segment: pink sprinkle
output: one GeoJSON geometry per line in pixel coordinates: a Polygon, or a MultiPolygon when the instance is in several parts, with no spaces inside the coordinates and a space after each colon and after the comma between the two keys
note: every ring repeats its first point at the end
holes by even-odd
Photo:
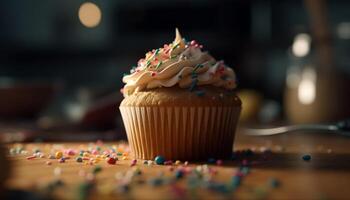
{"type": "Polygon", "coordinates": [[[93,150],[90,152],[94,155],[97,155],[99,152],[98,151],[94,149],[95,150],[93,150]]]}
{"type": "Polygon", "coordinates": [[[125,93],[124,92],[124,90],[123,92],[124,88],[121,88],[120,91],[121,94],[125,93]]]}
{"type": "Polygon", "coordinates": [[[199,49],[200,47],[202,50],[203,46],[204,45],[199,45],[199,49]]]}
{"type": "Polygon", "coordinates": [[[165,161],[164,164],[165,165],[172,165],[173,163],[170,159],[169,161],[165,161]]]}
{"type": "Polygon", "coordinates": [[[71,149],[70,148],[67,152],[67,154],[72,156],[75,155],[75,151],[71,149]]]}
{"type": "Polygon", "coordinates": [[[190,43],[191,46],[192,44],[192,46],[196,44],[197,42],[194,40],[193,39],[190,43]]]}
{"type": "Polygon", "coordinates": [[[27,160],[31,160],[37,157],[33,155],[31,156],[26,157],[27,160]]]}
{"type": "Polygon", "coordinates": [[[192,167],[187,167],[183,169],[183,172],[190,173],[192,171],[192,167]]]}
{"type": "Polygon", "coordinates": [[[221,160],[217,160],[216,163],[218,165],[222,165],[223,163],[223,161],[221,160]]]}
{"type": "Polygon", "coordinates": [[[244,159],[243,161],[242,159],[242,165],[246,166],[247,164],[248,166],[248,160],[244,159]]]}
{"type": "Polygon", "coordinates": [[[47,161],[46,164],[47,165],[51,165],[53,163],[51,161],[47,161]]]}
{"type": "Polygon", "coordinates": [[[194,47],[198,48],[200,46],[197,44],[195,44],[194,47]]]}
{"type": "Polygon", "coordinates": [[[136,165],[137,161],[135,158],[134,160],[132,160],[131,164],[132,166],[136,165]]]}

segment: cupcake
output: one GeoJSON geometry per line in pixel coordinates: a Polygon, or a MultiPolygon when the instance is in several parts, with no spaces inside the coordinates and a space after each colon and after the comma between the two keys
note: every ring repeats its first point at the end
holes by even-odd
{"type": "Polygon", "coordinates": [[[146,53],[145,57],[139,60],[137,66],[131,69],[130,74],[124,75],[123,80],[125,84],[122,90],[124,98],[119,107],[125,127],[129,144],[136,158],[143,159],[154,159],[158,154],[169,160],[200,160],[210,158],[227,158],[232,154],[235,131],[241,108],[241,102],[234,90],[236,86],[235,72],[221,61],[217,61],[207,52],[202,50],[203,46],[194,41],[187,42],[176,28],[176,39],[171,43],[146,53]]]}

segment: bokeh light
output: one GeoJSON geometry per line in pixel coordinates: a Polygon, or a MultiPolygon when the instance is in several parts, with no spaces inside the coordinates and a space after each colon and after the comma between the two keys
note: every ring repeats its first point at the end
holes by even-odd
{"type": "Polygon", "coordinates": [[[86,27],[91,28],[93,28],[99,25],[101,21],[102,15],[102,13],[99,7],[95,4],[90,2],[85,2],[87,3],[84,3],[80,6],[78,14],[80,22],[86,27]]]}

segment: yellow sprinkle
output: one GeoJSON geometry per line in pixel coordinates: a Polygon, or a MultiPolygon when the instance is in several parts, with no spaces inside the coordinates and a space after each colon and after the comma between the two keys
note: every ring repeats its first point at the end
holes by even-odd
{"type": "Polygon", "coordinates": [[[57,151],[55,155],[56,159],[59,159],[63,157],[63,153],[60,151],[58,151],[58,153],[57,151]]]}
{"type": "Polygon", "coordinates": [[[90,157],[90,154],[86,152],[84,154],[83,152],[83,157],[90,157]]]}
{"type": "Polygon", "coordinates": [[[180,165],[181,163],[181,161],[180,160],[176,160],[175,165],[180,165]]]}
{"type": "Polygon", "coordinates": [[[127,156],[123,156],[122,159],[123,160],[127,160],[127,156]]]}

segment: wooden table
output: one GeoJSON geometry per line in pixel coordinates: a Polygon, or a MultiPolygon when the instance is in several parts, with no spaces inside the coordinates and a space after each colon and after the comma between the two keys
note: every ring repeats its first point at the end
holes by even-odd
{"type": "MultiPolygon", "coordinates": [[[[82,184],[87,182],[85,174],[89,174],[98,164],[102,169],[101,173],[97,173],[94,188],[89,197],[103,199],[113,198],[124,199],[186,199],[191,198],[212,199],[294,199],[350,199],[350,138],[326,134],[298,133],[286,135],[263,137],[251,137],[243,135],[241,131],[238,131],[234,147],[235,151],[251,148],[254,152],[253,156],[248,153],[234,161],[224,161],[222,165],[209,164],[210,172],[200,173],[195,177],[190,173],[183,178],[178,180],[173,179],[176,170],[180,165],[173,166],[175,171],[171,171],[170,166],[158,165],[147,166],[139,159],[135,167],[130,167],[131,157],[123,161],[121,155],[116,165],[109,165],[104,160],[93,166],[75,162],[74,156],[64,163],[60,163],[56,160],[51,160],[53,165],[46,165],[47,158],[38,158],[27,160],[25,155],[13,155],[9,157],[12,162],[12,177],[8,182],[8,187],[14,189],[23,189],[43,193],[49,184],[58,179],[63,182],[63,186],[54,188],[52,193],[55,197],[66,199],[77,199],[79,188],[82,184]],[[232,178],[239,170],[242,164],[248,164],[244,170],[251,170],[245,175],[240,173],[242,183],[237,188],[232,190],[232,178]],[[132,183],[129,188],[121,186],[122,179],[135,168],[140,169],[142,175],[135,175],[132,183]],[[205,181],[196,182],[211,177],[218,185],[205,186],[205,181]],[[302,159],[303,154],[310,154],[312,158],[309,162],[302,159]],[[61,175],[57,176],[57,168],[61,169],[61,175]],[[56,176],[52,173],[56,169],[56,176]],[[272,150],[271,154],[268,149],[272,150]]],[[[24,144],[24,149],[29,150],[39,148],[46,153],[53,148],[52,144],[40,143],[36,144],[24,144]]],[[[197,167],[206,163],[188,163],[187,170],[207,170],[207,166],[197,167]]],[[[87,148],[88,144],[64,143],[63,147],[76,149],[87,148]]],[[[109,145],[119,146],[119,142],[101,146],[104,148],[109,145]]],[[[8,145],[10,149],[19,144],[8,145]]],[[[58,149],[62,147],[55,145],[58,149]]]]}

